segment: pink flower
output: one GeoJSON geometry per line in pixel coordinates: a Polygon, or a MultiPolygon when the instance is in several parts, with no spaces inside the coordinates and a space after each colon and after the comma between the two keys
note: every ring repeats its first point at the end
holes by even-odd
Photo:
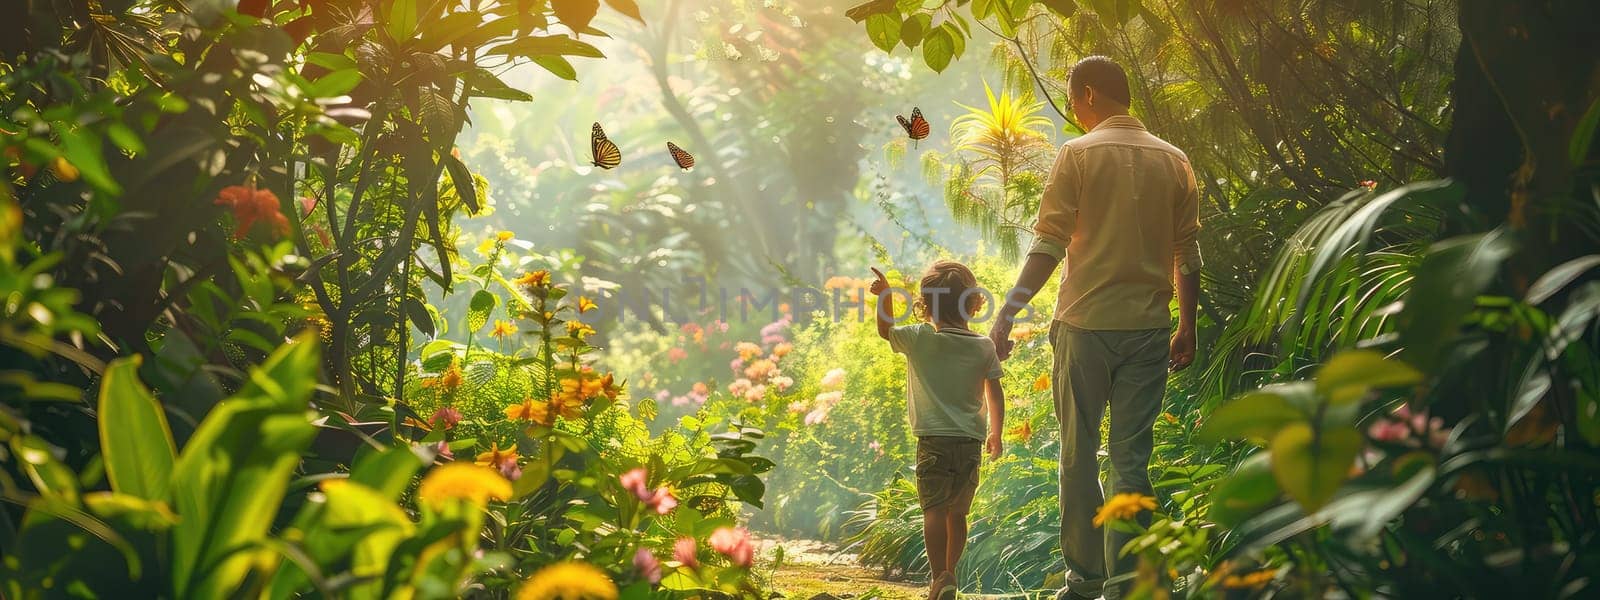
{"type": "Polygon", "coordinates": [[[794,383],[792,378],[780,375],[771,379],[770,382],[779,392],[787,391],[794,383]]]}
{"type": "Polygon", "coordinates": [[[751,388],[751,384],[750,380],[744,378],[740,378],[729,384],[728,389],[731,395],[742,396],[751,388]]]}
{"type": "Polygon", "coordinates": [[[676,498],[667,487],[661,487],[656,489],[651,499],[646,502],[646,505],[652,508],[659,515],[666,515],[676,508],[678,502],[676,498]]]}
{"type": "Polygon", "coordinates": [[[767,345],[774,345],[788,341],[785,336],[778,334],[768,335],[762,337],[762,344],[767,345]]]}
{"type": "Polygon", "coordinates": [[[1403,422],[1386,419],[1380,419],[1369,427],[1368,434],[1370,438],[1376,441],[1388,443],[1398,443],[1408,438],[1411,432],[1410,427],[1403,422]]]}
{"type": "Polygon", "coordinates": [[[432,445],[432,448],[435,452],[437,457],[447,460],[453,460],[453,454],[449,446],[448,442],[444,440],[441,440],[432,445]]]}
{"type": "Polygon", "coordinates": [[[827,406],[818,406],[818,408],[814,408],[810,412],[805,414],[805,422],[806,426],[819,426],[823,421],[827,421],[827,406]]]}
{"type": "Polygon", "coordinates": [[[760,334],[764,339],[774,336],[781,336],[782,332],[791,324],[791,320],[786,316],[766,325],[760,330],[760,334]]]}
{"type": "Polygon", "coordinates": [[[640,547],[636,552],[633,559],[633,565],[639,576],[653,584],[658,584],[662,577],[662,570],[660,562],[648,549],[640,547]]]}
{"type": "Polygon", "coordinates": [[[881,445],[878,441],[874,440],[867,446],[872,450],[881,454],[882,452],[881,445]]]}
{"type": "Polygon", "coordinates": [[[686,359],[688,355],[687,351],[682,348],[675,347],[668,350],[668,359],[673,362],[678,362],[686,359]]]}
{"type": "Polygon", "coordinates": [[[620,475],[619,480],[623,488],[636,497],[641,501],[648,501],[653,497],[653,493],[649,490],[647,482],[648,476],[647,471],[642,468],[635,468],[620,475]]]}
{"type": "Polygon", "coordinates": [[[748,567],[753,563],[754,550],[750,542],[747,531],[741,528],[722,527],[714,531],[708,541],[714,550],[728,557],[735,566],[748,567]]]}
{"type": "Polygon", "coordinates": [[[821,387],[826,391],[837,390],[843,387],[847,373],[843,368],[836,368],[827,372],[821,379],[821,387]]]}
{"type": "Polygon", "coordinates": [[[655,394],[655,399],[659,402],[668,400],[671,396],[671,392],[664,388],[659,390],[655,394]]]}
{"type": "Polygon", "coordinates": [[[671,404],[674,406],[684,406],[689,404],[690,400],[689,396],[679,395],[671,398],[671,404]]]}
{"type": "Polygon", "coordinates": [[[717,330],[719,332],[727,332],[729,328],[729,325],[726,321],[718,320],[713,323],[713,325],[717,330]]]}
{"type": "Polygon", "coordinates": [[[674,560],[687,567],[694,568],[699,566],[697,558],[697,544],[695,539],[691,537],[678,538],[674,545],[674,560]]]}
{"type": "Polygon", "coordinates": [[[430,426],[437,428],[450,429],[456,426],[462,420],[462,414],[452,407],[447,406],[437,409],[429,419],[430,426]]]}
{"type": "Polygon", "coordinates": [[[756,402],[761,400],[764,396],[767,386],[758,384],[751,387],[744,394],[745,399],[749,402],[756,402]]]}
{"type": "Polygon", "coordinates": [[[815,402],[818,406],[825,407],[831,407],[842,400],[842,391],[831,391],[818,394],[815,398],[815,402]]]}
{"type": "Polygon", "coordinates": [[[745,362],[743,358],[736,358],[731,361],[729,365],[731,370],[737,373],[743,370],[745,362]]]}
{"type": "Polygon", "coordinates": [[[788,411],[792,413],[801,413],[806,412],[809,407],[805,402],[799,401],[793,401],[788,406],[788,411]]]}

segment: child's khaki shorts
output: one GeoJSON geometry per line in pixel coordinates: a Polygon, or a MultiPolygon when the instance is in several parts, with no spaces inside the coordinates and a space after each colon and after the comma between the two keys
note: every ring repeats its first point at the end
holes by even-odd
{"type": "Polygon", "coordinates": [[[982,445],[979,440],[963,437],[927,436],[918,438],[916,457],[916,482],[921,508],[925,510],[943,508],[952,504],[963,510],[970,506],[978,484],[982,445]]]}

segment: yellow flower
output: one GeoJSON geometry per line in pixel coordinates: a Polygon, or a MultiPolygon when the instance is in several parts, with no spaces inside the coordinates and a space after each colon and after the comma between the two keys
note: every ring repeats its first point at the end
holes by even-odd
{"type": "Polygon", "coordinates": [[[513,443],[508,449],[502,450],[498,448],[498,442],[493,442],[491,448],[491,450],[481,453],[476,457],[476,464],[480,466],[488,466],[492,467],[500,464],[508,459],[515,460],[518,455],[518,451],[517,446],[513,443]]]}
{"type": "Polygon", "coordinates": [[[616,586],[604,572],[589,564],[572,561],[563,561],[546,566],[537,572],[522,585],[517,594],[517,600],[614,600],[619,596],[616,586]]]}
{"type": "Polygon", "coordinates": [[[462,462],[452,462],[433,469],[422,481],[417,492],[418,499],[437,507],[452,499],[465,499],[481,508],[486,505],[489,499],[506,500],[512,495],[511,483],[493,469],[462,462]]]}
{"type": "Polygon", "coordinates": [[[1154,497],[1134,493],[1124,493],[1115,495],[1109,499],[1098,510],[1092,521],[1094,526],[1100,527],[1110,520],[1116,520],[1131,519],[1146,510],[1154,510],[1156,506],[1154,497]]]}
{"type": "Polygon", "coordinates": [[[63,157],[57,156],[50,164],[50,168],[51,172],[59,181],[68,183],[76,181],[80,175],[80,170],[63,157]]]}
{"type": "Polygon", "coordinates": [[[1033,382],[1033,390],[1039,392],[1048,391],[1050,388],[1051,381],[1048,373],[1041,373],[1039,377],[1033,382]]]}
{"type": "Polygon", "coordinates": [[[503,231],[505,230],[497,232],[496,236],[495,236],[497,240],[501,242],[508,241],[514,238],[515,234],[510,231],[503,231]]]}
{"type": "Polygon", "coordinates": [[[591,299],[585,296],[580,296],[578,300],[577,310],[581,314],[597,308],[596,303],[591,299]]]}
{"type": "Polygon", "coordinates": [[[552,424],[552,419],[549,402],[538,401],[526,397],[522,402],[507,407],[504,411],[507,419],[518,421],[526,421],[548,426],[552,424]]]}
{"type": "Polygon", "coordinates": [[[587,336],[595,333],[595,330],[589,325],[580,321],[569,321],[565,323],[569,335],[575,338],[582,339],[587,336]]]}
{"type": "Polygon", "coordinates": [[[496,249],[498,242],[494,239],[486,239],[477,246],[475,247],[474,251],[479,255],[487,257],[496,251],[496,249]]]}
{"type": "Polygon", "coordinates": [[[772,354],[774,357],[781,358],[792,352],[793,348],[792,344],[788,342],[780,342],[773,347],[772,354]]]}
{"type": "Polygon", "coordinates": [[[492,331],[491,335],[497,338],[504,338],[513,334],[518,331],[516,324],[510,321],[502,320],[496,320],[492,331]]]}
{"type": "Polygon", "coordinates": [[[550,273],[546,270],[536,270],[528,273],[516,279],[514,283],[520,286],[535,288],[547,286],[550,280],[550,273]]]}
{"type": "Polygon", "coordinates": [[[747,361],[761,354],[762,350],[760,346],[751,342],[739,342],[734,349],[739,354],[741,359],[747,361]]]}
{"type": "Polygon", "coordinates": [[[1249,589],[1260,588],[1273,580],[1276,575],[1276,571],[1272,570],[1263,570],[1241,575],[1229,575],[1223,578],[1223,586],[1227,588],[1236,589],[1249,589]]]}

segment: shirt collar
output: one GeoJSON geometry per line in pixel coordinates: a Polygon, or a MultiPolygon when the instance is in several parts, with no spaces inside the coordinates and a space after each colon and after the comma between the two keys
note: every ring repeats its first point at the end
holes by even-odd
{"type": "Polygon", "coordinates": [[[951,325],[941,327],[937,328],[937,332],[942,333],[952,333],[973,336],[979,335],[966,327],[951,325]]]}
{"type": "Polygon", "coordinates": [[[1116,115],[1105,119],[1095,127],[1092,131],[1104,128],[1124,128],[1142,130],[1147,129],[1140,120],[1130,115],[1116,115]]]}

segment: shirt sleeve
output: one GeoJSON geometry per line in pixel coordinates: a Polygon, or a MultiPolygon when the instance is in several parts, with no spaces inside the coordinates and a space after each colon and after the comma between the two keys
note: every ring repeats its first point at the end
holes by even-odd
{"type": "Polygon", "coordinates": [[[1199,199],[1197,182],[1191,166],[1185,161],[1182,165],[1182,182],[1180,194],[1176,207],[1174,241],[1174,264],[1181,273],[1187,275],[1195,273],[1201,269],[1202,263],[1197,235],[1200,226],[1198,216],[1199,199]]]}
{"type": "Polygon", "coordinates": [[[1001,364],[996,351],[991,344],[988,354],[988,365],[986,371],[985,379],[992,379],[990,380],[1000,379],[1003,375],[1001,364]]]}
{"type": "Polygon", "coordinates": [[[914,346],[927,326],[920,323],[911,325],[894,327],[890,329],[888,339],[889,345],[893,351],[904,354],[908,352],[910,348],[914,346]]]}
{"type": "Polygon", "coordinates": [[[1048,255],[1059,261],[1065,258],[1067,248],[1075,231],[1078,214],[1080,182],[1079,171],[1069,146],[1063,146],[1059,152],[1041,197],[1038,215],[1033,227],[1035,241],[1028,253],[1048,255]]]}

